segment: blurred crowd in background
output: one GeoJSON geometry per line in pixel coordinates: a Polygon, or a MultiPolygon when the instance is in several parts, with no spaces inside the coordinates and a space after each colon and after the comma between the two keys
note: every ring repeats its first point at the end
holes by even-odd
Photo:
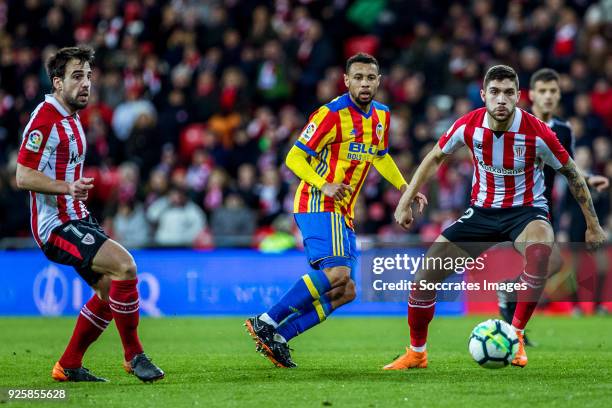
{"type": "MultiPolygon", "coordinates": [[[[89,106],[79,113],[87,134],[86,176],[96,178],[87,206],[111,236],[129,247],[158,246],[256,246],[269,251],[299,245],[291,214],[297,180],[284,165],[284,158],[312,111],[345,91],[342,77],[346,58],[360,50],[378,57],[383,77],[377,99],[391,107],[390,152],[407,179],[438,138],[458,117],[482,105],[479,92],[485,69],[496,63],[510,64],[520,73],[521,106],[529,109],[528,88],[530,74],[546,66],[561,72],[562,101],[558,115],[569,121],[576,137],[576,161],[585,171],[612,176],[612,48],[612,2],[579,0],[514,1],[486,0],[460,1],[331,0],[209,1],[105,0],[0,0],[0,237],[30,237],[28,193],[16,190],[14,177],[16,154],[28,116],[51,88],[43,62],[60,47],[89,43],[97,52],[89,106]]],[[[473,168],[467,150],[447,162],[426,190],[430,205],[407,235],[394,224],[392,214],[400,194],[373,170],[364,185],[356,211],[356,230],[363,237],[382,240],[413,239],[431,240],[462,213],[468,203],[473,168]]],[[[582,216],[559,178],[554,194],[556,221],[563,241],[574,218],[582,216]]],[[[611,231],[610,192],[593,193],[601,223],[611,231]]]]}

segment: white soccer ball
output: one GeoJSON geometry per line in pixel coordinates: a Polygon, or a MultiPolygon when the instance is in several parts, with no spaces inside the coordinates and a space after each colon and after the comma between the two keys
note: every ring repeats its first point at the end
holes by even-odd
{"type": "Polygon", "coordinates": [[[504,321],[494,319],[490,319],[477,325],[473,330],[469,338],[468,346],[470,354],[479,365],[486,368],[501,368],[506,366],[511,363],[518,348],[518,338],[512,326],[504,321]]]}

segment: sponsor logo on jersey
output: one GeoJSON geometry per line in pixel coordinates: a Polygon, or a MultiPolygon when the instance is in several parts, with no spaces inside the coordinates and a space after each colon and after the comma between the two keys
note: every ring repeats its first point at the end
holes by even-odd
{"type": "Polygon", "coordinates": [[[367,145],[363,143],[351,142],[348,147],[347,159],[352,160],[358,160],[360,161],[367,160],[369,156],[376,154],[378,150],[376,146],[372,145],[367,145]]]}
{"type": "Polygon", "coordinates": [[[27,142],[26,143],[25,148],[33,152],[38,153],[42,144],[43,138],[42,132],[38,130],[33,130],[35,131],[30,132],[27,138],[27,142]]]}
{"type": "Polygon", "coordinates": [[[521,175],[525,173],[525,168],[513,169],[500,168],[485,164],[483,160],[479,158],[478,164],[481,168],[490,173],[503,176],[510,176],[521,175]]]}
{"type": "Polygon", "coordinates": [[[349,145],[349,152],[356,153],[362,153],[375,154],[377,151],[377,147],[373,145],[367,145],[363,143],[353,142],[352,141],[349,145]]]}
{"type": "Polygon", "coordinates": [[[69,163],[72,164],[74,164],[82,162],[84,159],[84,155],[78,155],[77,153],[73,152],[71,152],[69,163]]]}

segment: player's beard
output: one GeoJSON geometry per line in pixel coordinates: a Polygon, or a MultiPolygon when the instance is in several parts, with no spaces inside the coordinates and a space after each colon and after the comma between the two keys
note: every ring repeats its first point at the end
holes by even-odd
{"type": "Polygon", "coordinates": [[[498,122],[503,122],[507,121],[511,117],[514,110],[514,106],[511,108],[503,108],[503,111],[498,110],[498,108],[492,109],[487,109],[488,114],[495,120],[498,122]]]}
{"type": "Polygon", "coordinates": [[[89,97],[88,93],[87,96],[83,97],[79,95],[75,97],[67,96],[64,98],[65,102],[71,109],[75,111],[83,109],[87,106],[89,97]]]}
{"type": "Polygon", "coordinates": [[[353,95],[353,98],[357,103],[361,107],[365,107],[372,102],[372,101],[374,97],[374,92],[371,91],[366,94],[368,95],[361,93],[363,92],[359,92],[355,95],[353,95]]]}

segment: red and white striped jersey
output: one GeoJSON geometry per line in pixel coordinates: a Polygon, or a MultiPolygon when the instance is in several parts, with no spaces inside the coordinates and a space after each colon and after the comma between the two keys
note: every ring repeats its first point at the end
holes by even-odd
{"type": "MultiPolygon", "coordinates": [[[[23,134],[23,138],[18,157],[18,163],[43,173],[51,179],[72,182],[82,177],[83,166],[86,150],[86,138],[78,114],[70,115],[53,95],[45,95],[45,101],[38,105],[32,114],[23,134]]],[[[47,241],[53,229],[66,222],[87,217],[89,213],[83,202],[74,200],[70,195],[52,195],[30,192],[31,228],[36,241],[40,247],[47,241]]]]}
{"type": "Polygon", "coordinates": [[[485,107],[467,113],[455,122],[439,141],[439,145],[444,153],[449,154],[465,144],[470,149],[475,167],[472,182],[471,205],[486,208],[503,208],[527,206],[539,207],[549,210],[544,195],[545,189],[543,167],[545,163],[557,170],[567,163],[569,156],[554,133],[545,123],[520,108],[516,108],[513,122],[506,132],[495,132],[490,129],[485,107]]]}

